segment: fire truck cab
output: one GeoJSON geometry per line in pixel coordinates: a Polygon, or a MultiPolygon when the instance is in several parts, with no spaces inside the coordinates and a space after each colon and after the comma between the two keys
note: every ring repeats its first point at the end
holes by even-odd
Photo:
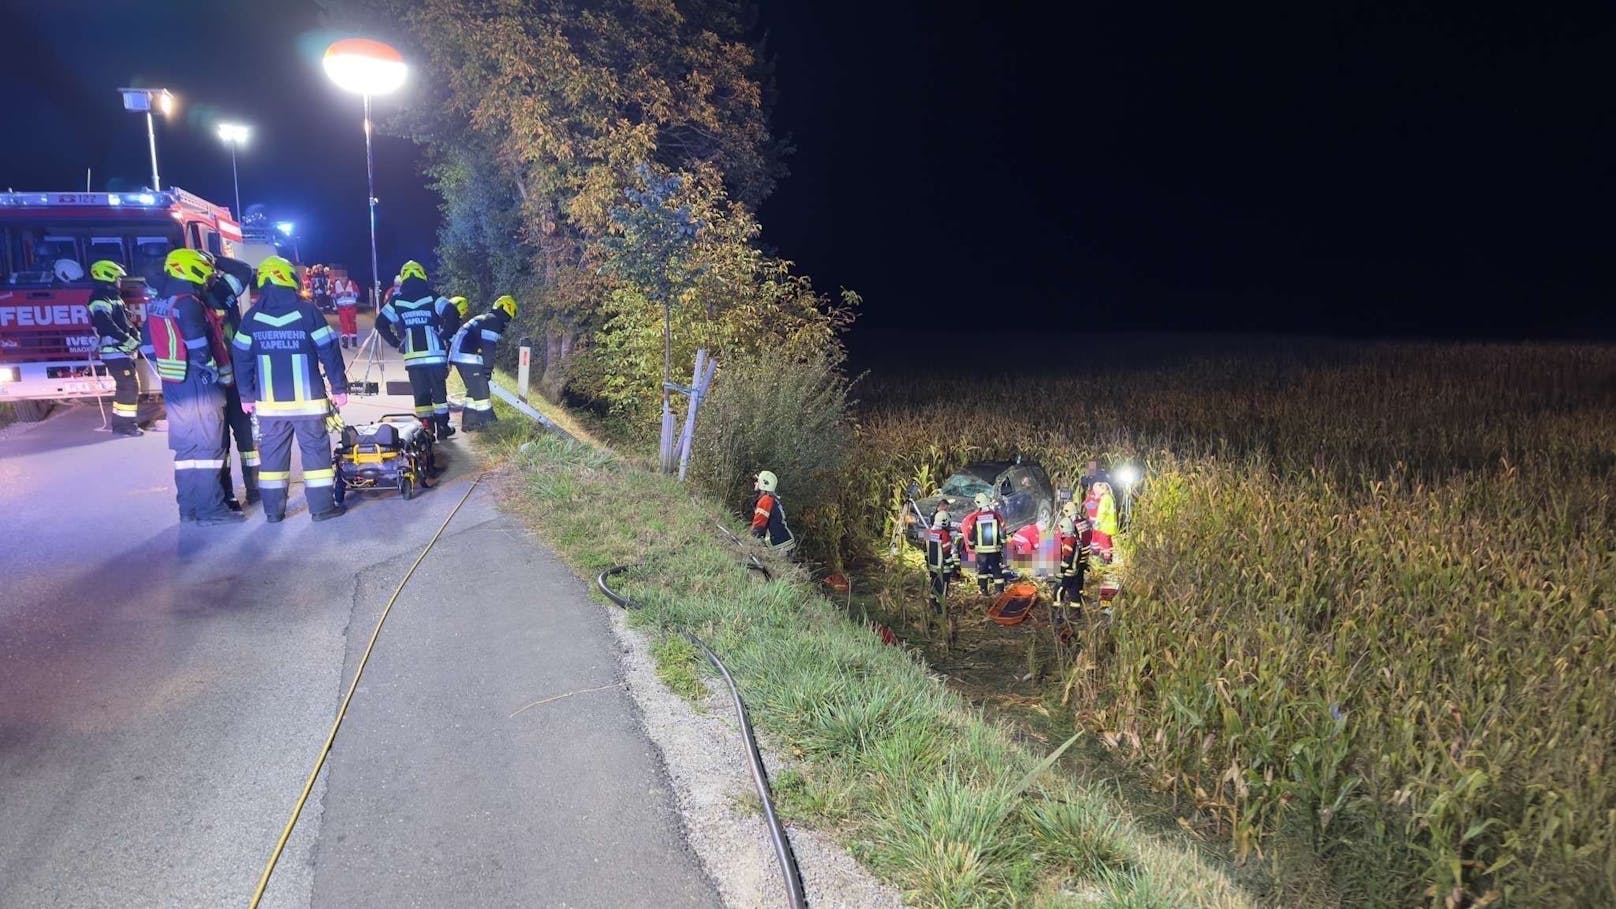
{"type": "MultiPolygon", "coordinates": [[[[19,420],[41,419],[54,400],[111,396],[115,384],[101,364],[88,305],[92,289],[88,274],[91,263],[104,259],[118,262],[129,272],[122,289],[134,326],[139,326],[147,300],[161,291],[165,256],[177,246],[202,249],[218,255],[237,256],[244,238],[229,210],[176,187],[158,192],[0,192],[0,402],[13,403],[19,420]]],[[[143,359],[139,371],[142,394],[160,394],[160,383],[143,359]]]]}

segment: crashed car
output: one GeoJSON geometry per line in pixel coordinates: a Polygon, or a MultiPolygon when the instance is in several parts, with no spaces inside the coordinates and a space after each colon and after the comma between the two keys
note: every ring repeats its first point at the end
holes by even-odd
{"type": "Polygon", "coordinates": [[[943,482],[940,489],[929,496],[911,499],[912,509],[905,517],[905,538],[919,546],[920,533],[935,512],[939,502],[946,498],[949,503],[949,512],[956,525],[974,508],[974,495],[985,492],[995,497],[1006,523],[1005,533],[1009,535],[1032,523],[1052,521],[1056,508],[1056,492],[1046,472],[1035,462],[981,461],[967,464],[943,482]]]}

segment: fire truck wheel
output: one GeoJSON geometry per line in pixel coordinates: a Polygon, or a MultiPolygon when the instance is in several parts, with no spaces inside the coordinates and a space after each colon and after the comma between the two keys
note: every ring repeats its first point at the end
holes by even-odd
{"type": "Polygon", "coordinates": [[[55,402],[46,400],[23,400],[12,403],[16,420],[20,422],[37,422],[46,418],[50,412],[55,402]]]}

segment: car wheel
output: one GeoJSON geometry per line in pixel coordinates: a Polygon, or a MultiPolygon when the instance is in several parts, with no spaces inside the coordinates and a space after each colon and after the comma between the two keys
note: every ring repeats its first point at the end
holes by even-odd
{"type": "Polygon", "coordinates": [[[401,478],[399,487],[402,498],[406,500],[414,499],[416,493],[415,484],[410,476],[406,475],[401,478]]]}

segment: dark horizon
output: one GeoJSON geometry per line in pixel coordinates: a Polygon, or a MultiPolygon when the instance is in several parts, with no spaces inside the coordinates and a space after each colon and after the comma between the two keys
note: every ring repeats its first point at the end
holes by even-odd
{"type": "MultiPolygon", "coordinates": [[[[1144,9],[1068,5],[1053,13],[864,3],[763,1],[756,33],[774,64],[774,130],[796,144],[787,176],[761,210],[765,242],[831,292],[847,286],[866,298],[851,340],[855,347],[910,330],[1257,331],[1322,335],[1505,338],[1616,337],[1615,286],[1603,261],[1616,242],[1611,223],[1616,130],[1608,61],[1616,58],[1616,9],[1411,8],[1396,11],[1369,4],[1256,11],[1185,5],[1144,9]]],[[[115,88],[126,84],[167,85],[181,97],[180,115],[158,134],[162,178],[234,208],[228,151],[212,133],[218,118],[249,122],[256,132],[240,159],[243,203],[269,205],[272,218],[298,221],[304,260],[344,261],[356,273],[369,272],[359,99],[329,85],[317,61],[329,39],[312,0],[277,7],[187,0],[155,7],[127,0],[31,5],[3,0],[17,48],[0,66],[15,98],[6,115],[14,135],[36,137],[0,152],[0,184],[21,189],[80,189],[89,165],[97,190],[149,182],[143,122],[122,109],[115,88]],[[148,53],[199,21],[208,55],[148,53]]],[[[376,152],[383,275],[405,258],[429,258],[438,223],[437,200],[423,183],[420,151],[399,137],[378,136],[376,152]]],[[[378,119],[415,98],[409,90],[378,102],[378,119]]]]}

